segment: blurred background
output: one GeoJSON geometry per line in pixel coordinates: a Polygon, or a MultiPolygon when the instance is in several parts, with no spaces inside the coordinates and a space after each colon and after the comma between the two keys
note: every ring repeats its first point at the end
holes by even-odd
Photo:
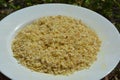
{"type": "MultiPolygon", "coordinates": [[[[112,22],[115,25],[119,32],[120,32],[120,0],[0,0],[0,20],[1,20],[8,15],[13,12],[23,8],[26,7],[39,4],[52,3],[62,3],[76,5],[80,6],[85,7],[94,11],[102,15],[112,22]]],[[[100,80],[120,80],[120,61],[119,63],[115,69],[109,74],[104,78],[100,80]]],[[[1,73],[0,74],[0,80],[11,80],[5,76],[1,73]]]]}

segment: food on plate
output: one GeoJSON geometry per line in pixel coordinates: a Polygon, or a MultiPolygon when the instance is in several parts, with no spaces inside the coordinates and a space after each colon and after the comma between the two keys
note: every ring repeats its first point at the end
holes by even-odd
{"type": "Polygon", "coordinates": [[[60,15],[56,15],[58,16],[46,16],[36,20],[29,24],[28,24],[23,28],[19,31],[13,40],[12,45],[13,56],[17,59],[19,63],[34,71],[40,72],[57,75],[67,75],[76,71],[78,71],[89,68],[93,63],[94,62],[96,61],[98,52],[99,52],[101,44],[101,41],[95,31],[91,29],[84,24],[79,20],[75,19],[74,18],[60,15]]]}

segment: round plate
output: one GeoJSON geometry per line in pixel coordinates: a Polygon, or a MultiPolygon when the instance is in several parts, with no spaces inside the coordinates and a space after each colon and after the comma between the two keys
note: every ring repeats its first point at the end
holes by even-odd
{"type": "Polygon", "coordinates": [[[63,4],[41,4],[43,5],[38,5],[30,7],[25,8],[17,11],[9,15],[2,20],[1,19],[0,26],[0,71],[7,76],[13,80],[98,80],[102,78],[112,71],[115,67],[119,61],[120,53],[120,37],[119,33],[113,24],[110,22],[105,18],[98,14],[97,13],[85,8],[71,5],[63,4]],[[56,76],[49,74],[40,73],[32,71],[28,69],[20,64],[19,65],[17,61],[13,56],[13,54],[11,48],[11,42],[16,32],[17,31],[24,25],[38,18],[45,16],[50,16],[53,15],[61,15],[70,16],[79,19],[88,26],[92,28],[98,35],[102,41],[102,45],[97,57],[98,57],[97,61],[95,61],[93,65],[88,69],[79,71],[67,76],[64,76],[60,75],[56,76]]]}

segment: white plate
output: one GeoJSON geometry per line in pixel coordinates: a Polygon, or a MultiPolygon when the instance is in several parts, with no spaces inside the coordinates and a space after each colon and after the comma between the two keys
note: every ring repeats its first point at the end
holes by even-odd
{"type": "Polygon", "coordinates": [[[41,4],[43,5],[38,5],[30,7],[25,8],[15,12],[9,15],[0,22],[0,71],[7,76],[13,80],[98,80],[102,78],[112,71],[115,67],[119,61],[120,53],[120,37],[119,33],[113,24],[111,23],[106,19],[100,15],[88,9],[76,6],[64,4],[41,4]],[[14,35],[19,28],[29,22],[40,17],[44,16],[48,16],[50,15],[63,15],[70,16],[75,18],[80,19],[87,25],[95,30],[102,41],[102,44],[100,52],[98,54],[98,58],[97,60],[89,69],[76,72],[74,74],[67,76],[56,76],[48,74],[33,72],[17,63],[16,59],[13,58],[11,48],[11,41],[14,36],[14,35]]]}

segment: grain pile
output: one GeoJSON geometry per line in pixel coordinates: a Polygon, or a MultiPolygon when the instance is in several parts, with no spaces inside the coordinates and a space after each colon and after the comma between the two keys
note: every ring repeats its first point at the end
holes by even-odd
{"type": "Polygon", "coordinates": [[[70,17],[58,15],[59,16],[51,16],[43,17],[37,20],[36,20],[30,24],[26,25],[23,29],[20,30],[14,39],[12,43],[12,49],[14,57],[23,65],[30,69],[34,71],[52,74],[59,75],[64,75],[75,72],[76,71],[82,70],[90,67],[92,63],[96,60],[97,56],[97,54],[100,48],[101,42],[98,37],[96,33],[89,28],[87,27],[79,20],[74,19],[70,17]]]}

